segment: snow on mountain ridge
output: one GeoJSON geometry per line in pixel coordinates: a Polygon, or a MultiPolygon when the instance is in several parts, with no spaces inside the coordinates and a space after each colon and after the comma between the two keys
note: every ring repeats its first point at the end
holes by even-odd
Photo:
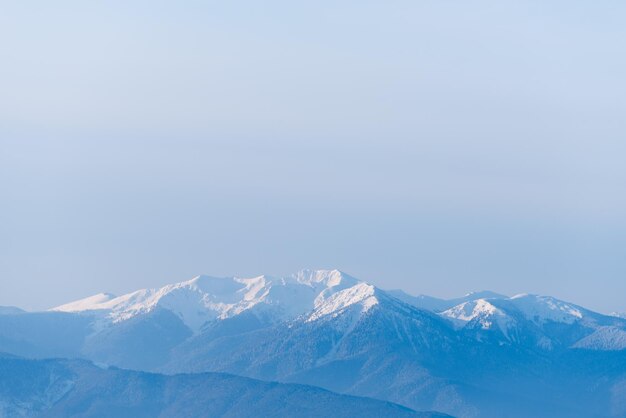
{"type": "Polygon", "coordinates": [[[464,327],[468,323],[474,321],[478,323],[482,329],[491,329],[496,325],[506,336],[507,330],[513,325],[514,320],[501,309],[495,306],[485,299],[477,299],[479,300],[465,302],[441,313],[441,316],[451,319],[457,329],[464,327]]]}
{"type": "Polygon", "coordinates": [[[520,294],[510,298],[514,305],[518,309],[524,314],[527,319],[540,324],[550,321],[570,324],[576,321],[583,319],[583,309],[574,305],[549,296],[543,296],[527,294],[520,294]]]}
{"type": "Polygon", "coordinates": [[[116,298],[116,296],[112,294],[108,293],[100,293],[95,295],[75,301],[51,309],[55,311],[72,312],[78,312],[86,310],[109,309],[106,307],[106,303],[116,298]]]}
{"type": "Polygon", "coordinates": [[[333,294],[326,298],[323,292],[315,299],[315,310],[306,321],[314,321],[322,317],[330,314],[337,313],[350,306],[361,303],[363,313],[368,311],[372,307],[380,303],[375,296],[375,287],[364,283],[360,283],[354,286],[349,287],[333,294]]]}
{"type": "MultiPolygon", "coordinates": [[[[318,318],[373,296],[373,287],[362,282],[337,270],[303,270],[289,277],[279,278],[264,275],[250,278],[231,277],[227,278],[218,278],[207,276],[198,276],[189,280],[153,289],[143,289],[117,297],[107,294],[99,294],[50,309],[54,311],[75,312],[103,311],[108,319],[114,323],[124,321],[139,315],[150,312],[158,307],[172,311],[195,333],[208,321],[229,318],[254,308],[271,310],[278,319],[294,318],[312,311],[311,318],[318,318]]],[[[375,304],[375,299],[370,299],[368,306],[375,304]]]]}
{"type": "Polygon", "coordinates": [[[471,292],[459,298],[447,299],[443,299],[421,294],[417,296],[411,295],[401,290],[388,290],[386,293],[402,301],[418,308],[432,311],[438,313],[445,311],[466,302],[471,302],[480,299],[508,299],[508,296],[490,291],[485,291],[471,292]]]}
{"type": "Polygon", "coordinates": [[[492,299],[496,298],[499,299],[504,298],[508,298],[505,295],[490,291],[486,290],[476,291],[470,292],[464,295],[461,299],[465,299],[465,300],[469,301],[477,299],[492,299]]]}
{"type": "Polygon", "coordinates": [[[320,285],[321,284],[327,287],[334,287],[343,284],[353,285],[361,281],[346,274],[338,270],[314,270],[304,269],[292,275],[291,278],[295,279],[299,283],[306,284],[310,286],[320,285]]]}
{"type": "Polygon", "coordinates": [[[491,328],[495,320],[503,331],[514,322],[514,316],[519,313],[523,318],[540,326],[550,322],[569,324],[585,320],[585,310],[573,304],[568,303],[549,296],[542,296],[527,294],[521,294],[508,298],[479,299],[462,303],[439,314],[450,319],[459,327],[471,321],[479,319],[486,329],[491,328]]]}
{"type": "Polygon", "coordinates": [[[546,350],[551,350],[557,347],[568,347],[598,350],[619,350],[626,349],[626,321],[620,318],[598,314],[571,303],[565,302],[552,297],[527,294],[521,294],[508,298],[483,299],[471,302],[465,302],[440,313],[442,317],[451,320],[456,329],[476,330],[477,329],[499,331],[503,336],[493,335],[509,343],[518,343],[522,337],[529,343],[546,350]],[[565,329],[572,330],[564,333],[565,329]]]}
{"type": "MultiPolygon", "coordinates": [[[[584,335],[589,335],[600,327],[611,326],[626,330],[626,320],[600,315],[575,305],[551,297],[523,294],[510,297],[487,291],[474,292],[457,299],[446,300],[427,297],[413,297],[401,291],[383,291],[368,283],[359,280],[337,270],[303,270],[287,277],[258,276],[246,278],[239,277],[219,278],[200,275],[189,280],[153,289],[143,289],[118,297],[108,294],[99,294],[51,309],[66,312],[86,312],[97,317],[96,328],[101,328],[152,312],[157,308],[166,310],[176,315],[194,334],[199,333],[206,324],[212,321],[228,319],[246,312],[264,321],[278,322],[296,320],[311,322],[327,317],[333,318],[350,309],[350,317],[357,320],[375,306],[389,300],[438,313],[440,317],[450,321],[455,329],[465,329],[470,332],[485,330],[500,331],[499,337],[509,342],[519,342],[519,335],[526,335],[540,347],[549,347],[575,344],[558,336],[553,340],[549,328],[556,324],[578,327],[584,335]]],[[[583,342],[591,347],[622,347],[622,333],[608,329],[583,342]]],[[[384,303],[386,307],[395,306],[384,303]]]]}

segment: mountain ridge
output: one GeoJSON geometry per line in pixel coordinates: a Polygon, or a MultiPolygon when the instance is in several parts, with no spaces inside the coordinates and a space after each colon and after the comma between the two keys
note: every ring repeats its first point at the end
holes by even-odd
{"type": "Polygon", "coordinates": [[[418,410],[437,410],[462,418],[500,418],[502,409],[515,404],[511,417],[620,417],[621,382],[626,380],[626,319],[603,315],[553,297],[522,294],[511,297],[486,291],[471,293],[450,301],[387,291],[336,270],[305,270],[286,277],[267,276],[219,278],[204,276],[158,288],[140,290],[120,296],[101,294],[60,306],[46,312],[0,315],[0,350],[35,357],[76,357],[124,368],[165,373],[223,372],[269,381],[307,384],[342,393],[388,400],[418,410]],[[572,407],[583,400],[590,407],[572,407]],[[580,391],[585,387],[594,387],[590,392],[580,391]]]}
{"type": "MultiPolygon", "coordinates": [[[[309,321],[316,320],[326,315],[334,315],[352,305],[359,303],[363,314],[379,302],[380,296],[390,297],[417,308],[435,312],[450,322],[455,329],[480,327],[485,330],[495,327],[508,338],[509,328],[516,326],[520,321],[533,323],[533,328],[542,329],[546,323],[581,323],[595,332],[604,326],[626,327],[626,323],[619,316],[603,315],[553,297],[528,294],[520,294],[510,297],[489,291],[471,292],[462,297],[445,300],[424,295],[412,296],[400,290],[384,290],[337,270],[309,270],[305,269],[286,277],[277,277],[264,275],[247,278],[233,276],[221,278],[199,275],[189,280],[157,288],[139,290],[120,296],[102,293],[52,308],[52,312],[79,313],[92,313],[99,317],[100,326],[107,327],[107,322],[118,323],[160,308],[173,312],[196,335],[208,322],[230,318],[246,312],[276,321],[287,321],[305,317],[309,321]]],[[[621,349],[621,339],[612,346],[610,341],[615,340],[615,332],[604,342],[597,342],[588,346],[621,349]]],[[[548,338],[536,343],[545,348],[552,348],[552,342],[548,338]]],[[[574,346],[579,341],[572,341],[570,345],[574,346]]],[[[594,339],[602,338],[600,332],[594,339]]]]}
{"type": "Polygon", "coordinates": [[[86,361],[50,359],[46,360],[33,360],[0,355],[0,416],[7,418],[52,417],[100,418],[179,417],[244,418],[262,416],[288,418],[295,416],[306,417],[332,416],[349,418],[355,415],[365,417],[393,416],[401,418],[452,418],[447,415],[431,412],[419,412],[385,401],[338,394],[311,386],[267,382],[221,373],[182,374],[169,376],[112,368],[98,367],[86,361]]]}

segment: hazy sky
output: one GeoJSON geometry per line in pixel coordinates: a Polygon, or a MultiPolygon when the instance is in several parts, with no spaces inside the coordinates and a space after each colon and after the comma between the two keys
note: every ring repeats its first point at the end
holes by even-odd
{"type": "Polygon", "coordinates": [[[197,274],[224,275],[287,274],[302,268],[338,268],[380,286],[447,297],[485,288],[509,294],[525,292],[549,294],[603,311],[626,310],[626,4],[621,1],[367,1],[18,1],[0,1],[0,304],[38,310],[102,291],[121,293],[187,279],[197,274]]]}

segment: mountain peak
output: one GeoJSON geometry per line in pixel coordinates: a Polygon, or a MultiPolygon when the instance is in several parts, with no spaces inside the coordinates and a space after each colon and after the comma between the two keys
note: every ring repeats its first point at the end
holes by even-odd
{"type": "Polygon", "coordinates": [[[362,313],[366,312],[374,306],[378,304],[379,300],[376,296],[376,287],[362,282],[353,286],[342,289],[336,292],[323,292],[315,299],[315,309],[309,317],[308,321],[313,321],[329,314],[338,314],[347,308],[352,306],[359,305],[362,313]]]}
{"type": "Polygon", "coordinates": [[[499,298],[497,299],[504,298],[508,298],[508,296],[491,291],[487,290],[484,290],[480,291],[476,291],[470,292],[465,295],[464,294],[464,298],[473,300],[478,299],[486,299],[499,298]]]}
{"type": "MultiPolygon", "coordinates": [[[[246,278],[240,277],[219,278],[205,275],[200,275],[188,280],[157,288],[140,290],[118,297],[108,294],[99,294],[54,308],[52,310],[70,312],[92,311],[105,312],[103,318],[108,318],[114,322],[121,322],[141,314],[149,313],[158,307],[166,309],[174,313],[194,332],[198,332],[207,321],[230,318],[246,311],[256,312],[260,310],[269,310],[273,312],[271,316],[277,319],[295,318],[306,313],[319,317],[345,308],[350,305],[361,302],[373,295],[374,287],[336,270],[304,270],[284,278],[279,278],[263,275],[246,278]]],[[[371,298],[368,303],[371,307],[376,301],[371,298]]]]}
{"type": "Polygon", "coordinates": [[[576,305],[562,301],[553,297],[530,294],[521,294],[511,297],[510,299],[517,309],[521,311],[527,319],[535,322],[542,323],[549,321],[565,323],[572,323],[582,319],[586,310],[576,305]]]}
{"type": "Polygon", "coordinates": [[[441,313],[440,315],[451,320],[456,328],[461,328],[470,323],[476,323],[483,329],[491,329],[496,327],[505,332],[511,325],[513,321],[504,311],[488,301],[487,299],[478,299],[464,302],[441,313]]]}
{"type": "Polygon", "coordinates": [[[118,297],[110,293],[100,293],[81,299],[62,305],[49,309],[53,311],[70,312],[78,312],[88,310],[107,309],[106,303],[118,297]]]}
{"type": "MultiPolygon", "coordinates": [[[[338,270],[317,270],[305,269],[286,277],[275,277],[264,275],[249,277],[228,277],[222,278],[200,275],[189,280],[152,289],[144,289],[120,296],[102,293],[57,307],[51,310],[69,312],[91,311],[97,317],[100,325],[107,326],[149,313],[158,308],[167,310],[179,318],[192,333],[199,333],[208,322],[229,319],[246,312],[264,321],[278,322],[302,319],[310,322],[326,317],[333,318],[346,312],[351,312],[346,318],[356,318],[391,298],[400,300],[421,309],[429,310],[452,322],[455,328],[499,330],[508,338],[513,329],[518,330],[524,327],[543,334],[545,325],[551,323],[572,324],[579,323],[592,329],[614,325],[610,320],[598,319],[599,315],[572,304],[551,297],[526,294],[509,297],[490,291],[473,292],[459,298],[447,300],[423,296],[411,296],[401,291],[383,291],[368,283],[361,281],[338,270]]],[[[597,337],[616,341],[622,336],[613,332],[606,331],[597,337]]],[[[601,346],[595,341],[589,340],[588,345],[601,346]]]]}
{"type": "Polygon", "coordinates": [[[316,270],[304,269],[290,276],[299,283],[306,284],[312,286],[317,284],[321,284],[329,287],[333,287],[342,284],[355,284],[360,281],[337,269],[329,270],[316,270]]]}

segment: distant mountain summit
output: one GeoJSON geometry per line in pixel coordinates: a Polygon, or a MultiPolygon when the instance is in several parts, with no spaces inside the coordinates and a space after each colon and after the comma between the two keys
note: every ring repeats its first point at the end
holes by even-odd
{"type": "Polygon", "coordinates": [[[303,270],[293,275],[282,278],[272,277],[264,275],[250,278],[198,276],[190,280],[154,289],[144,289],[118,297],[103,293],[56,307],[50,310],[60,312],[91,312],[116,323],[161,309],[170,311],[180,318],[191,331],[198,332],[204,324],[210,321],[227,319],[244,313],[248,313],[270,317],[274,320],[283,320],[292,319],[307,314],[307,320],[315,320],[357,303],[363,303],[363,309],[378,303],[375,294],[377,290],[372,286],[337,270],[303,270]]]}
{"type": "Polygon", "coordinates": [[[553,297],[523,294],[511,297],[483,290],[448,300],[423,295],[412,296],[400,291],[386,291],[337,270],[304,270],[286,277],[259,276],[246,278],[198,276],[193,279],[154,289],[145,289],[119,296],[103,293],[62,305],[43,313],[0,313],[0,351],[31,357],[81,357],[103,364],[133,369],[169,373],[225,372],[257,379],[314,385],[341,393],[384,399],[418,410],[436,410],[463,418],[501,417],[504,409],[509,417],[626,417],[626,318],[603,315],[553,297]]]}
{"type": "MultiPolygon", "coordinates": [[[[327,315],[334,316],[354,305],[363,313],[380,303],[381,298],[392,298],[417,308],[434,312],[451,322],[454,328],[490,330],[509,336],[511,330],[523,327],[539,330],[559,324],[577,325],[594,332],[608,326],[621,327],[625,323],[619,315],[610,316],[602,315],[552,297],[524,294],[510,297],[489,291],[473,292],[462,297],[448,300],[422,295],[413,297],[400,290],[384,291],[337,270],[303,270],[286,277],[259,276],[250,278],[198,276],[190,280],[154,289],[144,289],[120,296],[102,293],[52,308],[52,312],[81,313],[96,316],[101,327],[126,321],[164,309],[177,317],[194,334],[201,332],[202,328],[211,322],[229,319],[241,315],[251,315],[265,322],[276,322],[297,320],[314,321],[327,315]]],[[[538,346],[545,348],[553,348],[552,336],[547,330],[538,346]]],[[[594,345],[605,349],[621,349],[621,343],[613,347],[608,339],[605,343],[594,345]]],[[[579,342],[571,340],[568,344],[573,345],[579,342]]]]}

